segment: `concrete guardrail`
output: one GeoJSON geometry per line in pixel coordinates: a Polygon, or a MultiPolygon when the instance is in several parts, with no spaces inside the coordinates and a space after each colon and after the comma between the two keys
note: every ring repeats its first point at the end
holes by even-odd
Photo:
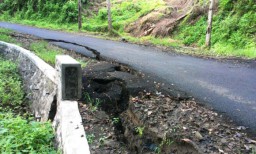
{"type": "Polygon", "coordinates": [[[33,53],[16,45],[11,44],[0,41],[0,54],[4,57],[17,63],[19,71],[22,77],[24,85],[24,89],[27,94],[28,99],[31,101],[31,109],[37,119],[43,121],[52,120],[56,135],[56,141],[58,146],[64,154],[89,154],[90,152],[80,113],[79,113],[77,100],[81,97],[81,79],[82,81],[81,65],[75,60],[69,56],[63,55],[56,56],[56,70],[51,66],[38,57],[33,53]]]}

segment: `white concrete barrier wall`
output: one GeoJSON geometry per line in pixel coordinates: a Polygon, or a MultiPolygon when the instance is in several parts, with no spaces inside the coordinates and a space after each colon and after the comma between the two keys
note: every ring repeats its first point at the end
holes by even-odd
{"type": "MultiPolygon", "coordinates": [[[[18,64],[19,71],[23,79],[24,87],[25,91],[28,95],[29,100],[32,101],[31,108],[37,118],[38,117],[43,121],[47,121],[51,117],[50,113],[53,109],[55,103],[57,103],[57,111],[53,122],[53,126],[55,129],[57,144],[64,154],[90,154],[88,143],[86,139],[86,135],[83,128],[81,116],[78,109],[78,102],[73,100],[68,100],[68,101],[60,99],[59,98],[57,102],[57,90],[60,86],[58,81],[61,81],[59,74],[57,77],[57,72],[55,69],[31,52],[18,46],[0,41],[0,54],[4,56],[6,59],[10,59],[18,64]]],[[[79,67],[79,64],[73,60],[74,66],[79,67]]],[[[80,91],[77,91],[77,97],[78,99],[81,93],[81,88],[80,91]]],[[[81,80],[77,78],[77,86],[81,80]]],[[[81,74],[77,75],[81,77],[81,74]]],[[[58,91],[62,91],[60,88],[58,91]]],[[[73,82],[71,82],[66,84],[69,84],[73,82]]],[[[79,86],[76,88],[80,88],[79,86]]]]}
{"type": "Polygon", "coordinates": [[[33,53],[29,51],[18,46],[0,41],[0,52],[5,58],[13,61],[17,63],[19,72],[23,80],[25,93],[29,94],[27,96],[31,103],[31,109],[34,113],[34,115],[42,121],[46,121],[49,119],[49,115],[52,108],[52,104],[56,99],[57,89],[56,74],[56,70],[33,53]]]}

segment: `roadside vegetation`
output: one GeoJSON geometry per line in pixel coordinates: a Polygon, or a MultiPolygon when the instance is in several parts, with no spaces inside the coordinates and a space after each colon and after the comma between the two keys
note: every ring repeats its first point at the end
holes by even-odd
{"type": "Polygon", "coordinates": [[[14,40],[16,39],[14,39],[9,35],[8,34],[12,31],[2,28],[0,28],[0,41],[2,41],[12,43],[18,43],[14,40]]]}
{"type": "MultiPolygon", "coordinates": [[[[174,28],[168,35],[158,36],[152,35],[140,36],[136,36],[127,30],[131,26],[142,18],[156,10],[155,15],[149,18],[142,23],[146,24],[150,20],[154,20],[149,24],[157,24],[157,21],[167,16],[170,12],[166,0],[126,0],[120,1],[116,0],[112,0],[112,22],[115,33],[129,41],[138,43],[158,45],[168,47],[174,47],[187,46],[199,49],[195,52],[185,51],[187,53],[197,54],[218,57],[240,57],[253,59],[256,58],[256,29],[255,25],[256,21],[256,13],[255,15],[256,5],[254,0],[245,1],[241,0],[234,1],[230,0],[222,0],[214,10],[212,38],[211,43],[213,47],[209,50],[204,48],[205,40],[205,35],[207,23],[207,10],[202,12],[202,8],[207,8],[208,4],[201,0],[192,7],[197,8],[181,20],[177,21],[174,28]]],[[[45,3],[44,1],[36,1],[30,0],[25,2],[16,0],[5,0],[0,6],[1,13],[0,20],[5,21],[9,21],[32,25],[47,28],[72,31],[78,31],[77,20],[77,0],[64,0],[58,1],[50,0],[45,3]]],[[[96,5],[96,4],[86,0],[82,0],[84,9],[83,14],[83,24],[82,31],[90,32],[99,34],[108,34],[107,11],[105,1],[96,5]]]]}
{"type": "MultiPolygon", "coordinates": [[[[113,0],[112,3],[113,6],[111,10],[112,18],[112,23],[114,30],[118,32],[121,35],[125,35],[125,29],[124,31],[125,26],[131,23],[136,21],[139,18],[147,14],[153,10],[162,7],[164,7],[165,4],[163,0],[135,0],[137,1],[127,0],[121,2],[117,0],[113,0]]],[[[104,6],[97,11],[99,12],[92,13],[83,19],[87,22],[84,23],[84,30],[95,32],[104,32],[108,31],[107,12],[107,10],[104,6]]],[[[92,5],[94,4],[90,4],[88,5],[92,5]]]]}
{"type": "Polygon", "coordinates": [[[54,64],[55,66],[55,56],[62,53],[63,52],[59,49],[49,45],[46,41],[33,41],[33,43],[25,44],[22,42],[17,41],[15,38],[10,36],[9,34],[13,33],[12,31],[1,28],[0,29],[0,41],[4,41],[5,42],[18,44],[20,46],[27,46],[28,49],[34,52],[37,56],[41,58],[46,62],[53,66],[54,64]]]}
{"type": "MultiPolygon", "coordinates": [[[[213,20],[212,43],[213,47],[211,51],[213,55],[228,56],[226,57],[233,56],[252,58],[256,58],[256,13],[255,15],[256,6],[255,1],[251,0],[245,1],[239,0],[235,1],[229,0],[221,0],[219,4],[218,10],[215,14],[213,20]]],[[[174,33],[174,37],[177,39],[182,40],[183,44],[190,46],[204,46],[205,40],[205,32],[207,24],[207,14],[200,16],[199,17],[196,22],[186,21],[182,22],[174,33]]]]}
{"type": "Polygon", "coordinates": [[[23,101],[24,93],[22,90],[22,85],[20,77],[18,74],[17,67],[15,64],[9,61],[7,61],[0,57],[0,109],[3,110],[9,111],[9,110],[17,108],[18,109],[22,107],[20,106],[24,106],[23,101]]]}
{"type": "Polygon", "coordinates": [[[50,122],[42,123],[34,121],[26,110],[28,105],[24,98],[24,93],[22,90],[22,84],[20,76],[18,74],[17,66],[12,62],[4,59],[0,57],[0,152],[3,153],[51,153],[57,153],[53,145],[54,134],[50,122]]]}
{"type": "Polygon", "coordinates": [[[47,63],[54,67],[55,65],[55,59],[56,55],[66,54],[71,55],[78,61],[80,62],[82,68],[85,68],[87,65],[91,60],[85,59],[87,58],[82,57],[78,54],[75,54],[75,53],[71,51],[67,51],[63,49],[57,47],[51,44],[46,41],[24,35],[13,32],[13,31],[2,28],[0,28],[0,41],[8,42],[9,43],[13,43],[18,45],[31,51],[36,54],[36,55],[42,59],[47,63]],[[16,37],[14,36],[17,34],[18,34],[16,37]],[[10,35],[13,34],[13,36],[10,35]]]}
{"type": "Polygon", "coordinates": [[[53,66],[55,65],[55,59],[56,55],[61,54],[61,51],[55,48],[55,50],[53,47],[49,46],[49,44],[47,42],[43,41],[37,41],[39,42],[35,42],[29,45],[29,49],[34,52],[34,53],[42,59],[47,63],[48,63],[53,66]]]}

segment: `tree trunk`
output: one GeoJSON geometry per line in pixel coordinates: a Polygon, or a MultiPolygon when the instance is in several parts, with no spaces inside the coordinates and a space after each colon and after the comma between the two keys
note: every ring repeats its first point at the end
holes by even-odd
{"type": "Polygon", "coordinates": [[[112,32],[112,23],[111,10],[111,4],[110,0],[107,0],[107,4],[108,18],[108,28],[109,32],[112,32]]]}
{"type": "Polygon", "coordinates": [[[210,0],[210,3],[208,15],[208,23],[206,35],[206,41],[205,43],[206,47],[210,48],[211,44],[211,37],[212,25],[213,11],[214,0],[210,0]]]}
{"type": "Polygon", "coordinates": [[[82,26],[82,18],[81,13],[82,9],[81,11],[82,7],[81,0],[78,0],[78,29],[81,30],[82,26]]]}

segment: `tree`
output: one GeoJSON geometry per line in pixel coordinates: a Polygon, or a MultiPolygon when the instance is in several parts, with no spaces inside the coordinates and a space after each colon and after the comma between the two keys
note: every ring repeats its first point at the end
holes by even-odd
{"type": "Polygon", "coordinates": [[[81,30],[82,26],[82,20],[81,13],[82,9],[81,11],[82,8],[82,5],[81,0],[78,0],[78,29],[81,30]]]}
{"type": "Polygon", "coordinates": [[[209,10],[208,15],[208,23],[206,35],[206,41],[205,43],[206,47],[210,47],[211,45],[211,37],[212,25],[213,11],[214,0],[210,0],[209,10]]]}
{"type": "Polygon", "coordinates": [[[110,0],[107,0],[107,5],[108,19],[108,28],[109,32],[112,32],[112,23],[111,10],[111,4],[110,0]]]}

